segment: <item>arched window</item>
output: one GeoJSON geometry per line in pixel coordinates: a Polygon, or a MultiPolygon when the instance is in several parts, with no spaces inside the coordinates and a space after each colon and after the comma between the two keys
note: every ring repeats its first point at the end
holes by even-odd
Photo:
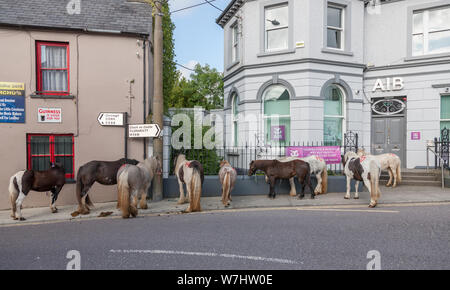
{"type": "Polygon", "coordinates": [[[325,146],[341,146],[343,143],[343,133],[345,130],[345,94],[342,88],[335,84],[333,84],[328,86],[325,90],[324,111],[324,135],[323,137],[325,146]]]}
{"type": "Polygon", "coordinates": [[[281,145],[285,145],[289,144],[290,140],[290,95],[288,90],[284,85],[270,85],[264,92],[262,96],[263,104],[263,111],[265,131],[265,139],[267,144],[281,145]]]}
{"type": "Polygon", "coordinates": [[[239,104],[239,98],[237,94],[235,93],[234,92],[231,99],[232,101],[231,107],[232,109],[232,142],[233,146],[238,146],[238,116],[239,112],[238,108],[239,104]]]}

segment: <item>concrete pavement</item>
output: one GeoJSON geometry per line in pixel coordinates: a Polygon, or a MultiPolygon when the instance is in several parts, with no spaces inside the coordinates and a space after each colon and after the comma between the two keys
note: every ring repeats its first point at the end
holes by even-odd
{"type": "MultiPolygon", "coordinates": [[[[344,193],[328,193],[324,195],[319,195],[314,199],[310,199],[310,195],[306,194],[304,199],[300,200],[298,198],[287,195],[277,195],[276,200],[268,199],[266,195],[238,196],[232,197],[233,201],[230,207],[224,208],[219,197],[203,197],[201,201],[203,211],[214,211],[235,209],[276,207],[275,208],[285,208],[315,206],[325,206],[341,207],[363,205],[368,205],[370,199],[369,193],[365,191],[360,193],[360,198],[347,200],[343,199],[344,193]]],[[[46,223],[68,221],[77,221],[93,219],[107,219],[112,217],[116,218],[120,218],[120,212],[116,207],[116,202],[109,202],[107,203],[96,203],[90,214],[82,216],[72,217],[71,213],[76,210],[76,206],[58,206],[58,213],[52,214],[48,207],[38,208],[26,208],[22,210],[22,215],[28,220],[22,221],[15,221],[10,217],[11,211],[7,210],[0,211],[0,225],[4,226],[13,225],[21,225],[37,223],[46,223]],[[109,212],[113,212],[109,217],[98,217],[101,212],[109,212]]],[[[394,189],[381,186],[382,194],[378,205],[378,209],[391,204],[408,203],[435,203],[450,202],[450,188],[409,186],[401,186],[394,189]]],[[[187,208],[187,204],[179,205],[174,197],[157,202],[148,201],[149,208],[146,210],[139,209],[139,215],[151,215],[172,214],[179,213],[187,208]]]]}

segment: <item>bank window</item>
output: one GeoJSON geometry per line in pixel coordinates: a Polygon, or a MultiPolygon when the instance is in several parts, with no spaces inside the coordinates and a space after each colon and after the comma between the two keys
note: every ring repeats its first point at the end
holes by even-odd
{"type": "Polygon", "coordinates": [[[413,15],[413,19],[412,52],[413,56],[417,56],[440,53],[450,53],[450,7],[448,6],[444,8],[427,10],[416,12],[413,15]]]}
{"type": "Polygon", "coordinates": [[[60,164],[64,167],[67,179],[74,179],[74,139],[73,135],[56,135],[34,134],[27,134],[27,170],[36,170],[40,171],[50,169],[50,162],[55,162],[60,164]]]}
{"type": "Polygon", "coordinates": [[[239,59],[239,39],[238,24],[236,23],[231,29],[232,33],[231,38],[231,57],[232,63],[234,63],[238,61],[239,59]]]}
{"type": "Polygon", "coordinates": [[[37,58],[37,93],[45,95],[69,95],[69,43],[36,42],[37,58]]]}
{"type": "Polygon", "coordinates": [[[447,96],[441,96],[441,108],[440,117],[441,121],[440,124],[440,128],[441,130],[445,128],[450,129],[450,95],[445,95],[447,96]]]}
{"type": "Polygon", "coordinates": [[[263,112],[265,128],[265,139],[267,144],[278,145],[289,145],[290,139],[290,94],[286,87],[279,85],[272,85],[265,90],[263,94],[263,112]]]}
{"type": "Polygon", "coordinates": [[[328,5],[327,10],[327,47],[330,48],[340,49],[344,49],[343,45],[344,37],[344,8],[332,5],[328,5]]]}
{"type": "Polygon", "coordinates": [[[342,146],[344,128],[345,124],[344,120],[345,118],[344,112],[345,112],[344,106],[345,102],[344,92],[339,86],[335,85],[331,85],[326,88],[325,94],[324,107],[324,146],[342,146]]]}
{"type": "Polygon", "coordinates": [[[232,101],[232,112],[233,134],[233,146],[238,146],[238,133],[239,135],[238,128],[238,116],[239,112],[238,110],[239,98],[237,94],[233,94],[232,101]]]}
{"type": "Polygon", "coordinates": [[[265,51],[274,51],[288,49],[288,41],[289,35],[288,31],[289,27],[288,26],[289,19],[288,5],[284,3],[284,5],[272,7],[265,8],[265,51]]]}

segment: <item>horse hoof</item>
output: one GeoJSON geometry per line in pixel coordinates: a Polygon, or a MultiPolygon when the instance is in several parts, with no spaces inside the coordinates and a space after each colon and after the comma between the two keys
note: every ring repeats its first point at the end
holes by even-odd
{"type": "Polygon", "coordinates": [[[299,199],[303,199],[305,197],[303,196],[299,196],[299,199]]]}
{"type": "Polygon", "coordinates": [[[20,221],[24,221],[27,220],[23,217],[20,217],[19,219],[20,221]]]}
{"type": "Polygon", "coordinates": [[[346,196],[344,196],[344,199],[350,199],[350,197],[346,196]]]}
{"type": "Polygon", "coordinates": [[[144,209],[144,210],[148,209],[148,205],[144,205],[140,207],[142,208],[140,209],[144,209]]]}
{"type": "Polygon", "coordinates": [[[377,204],[372,205],[371,203],[368,207],[370,208],[374,208],[376,205],[377,204]]]}
{"type": "Polygon", "coordinates": [[[359,196],[355,196],[354,199],[359,199],[359,196]]]}
{"type": "Polygon", "coordinates": [[[53,208],[55,209],[51,209],[52,214],[53,213],[57,213],[58,212],[57,208],[53,208]]]}
{"type": "Polygon", "coordinates": [[[312,194],[311,199],[315,199],[315,195],[314,197],[312,194]]]}

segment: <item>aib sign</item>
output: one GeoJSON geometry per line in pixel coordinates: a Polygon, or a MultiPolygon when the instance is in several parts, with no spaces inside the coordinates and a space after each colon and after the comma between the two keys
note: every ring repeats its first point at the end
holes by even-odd
{"type": "Polygon", "coordinates": [[[403,89],[404,87],[404,83],[403,78],[399,77],[392,77],[394,78],[378,79],[377,79],[371,92],[375,92],[379,90],[383,92],[390,91],[398,91],[403,89]]]}

